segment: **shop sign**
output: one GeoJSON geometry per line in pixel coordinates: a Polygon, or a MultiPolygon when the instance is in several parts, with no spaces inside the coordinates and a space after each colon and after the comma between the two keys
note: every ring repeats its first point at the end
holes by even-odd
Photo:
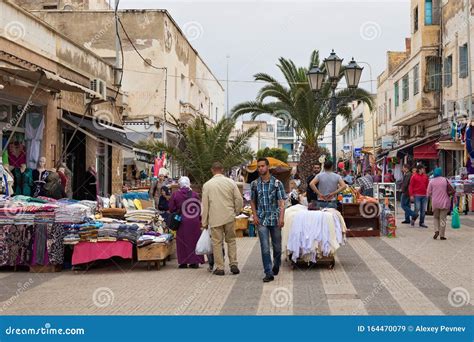
{"type": "Polygon", "coordinates": [[[362,153],[362,148],[354,148],[354,157],[358,158],[361,157],[362,153]]]}
{"type": "Polygon", "coordinates": [[[350,144],[344,144],[343,147],[343,152],[346,153],[351,152],[352,148],[352,145],[350,144]]]}
{"type": "Polygon", "coordinates": [[[392,135],[385,135],[387,136],[382,136],[382,142],[381,140],[382,145],[382,149],[391,149],[393,148],[394,140],[392,135]]]}

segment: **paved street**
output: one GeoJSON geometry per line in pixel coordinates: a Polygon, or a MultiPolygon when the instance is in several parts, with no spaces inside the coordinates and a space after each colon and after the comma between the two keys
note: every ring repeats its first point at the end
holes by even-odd
{"type": "Polygon", "coordinates": [[[411,228],[403,225],[398,231],[398,238],[351,238],[338,252],[334,271],[324,267],[292,270],[285,261],[280,274],[273,283],[262,284],[262,270],[258,240],[254,238],[243,238],[238,241],[239,264],[242,272],[239,276],[228,275],[220,277],[210,275],[204,266],[199,269],[177,269],[176,259],[172,261],[159,271],[147,271],[145,264],[131,266],[129,262],[94,268],[87,273],[66,271],[59,273],[40,274],[0,272],[0,310],[5,314],[57,315],[62,314],[95,314],[99,315],[120,314],[171,315],[175,314],[204,315],[338,315],[405,315],[458,315],[473,314],[474,285],[472,280],[474,216],[462,217],[463,227],[459,230],[447,229],[447,241],[433,240],[431,217],[426,218],[430,229],[411,228]]]}

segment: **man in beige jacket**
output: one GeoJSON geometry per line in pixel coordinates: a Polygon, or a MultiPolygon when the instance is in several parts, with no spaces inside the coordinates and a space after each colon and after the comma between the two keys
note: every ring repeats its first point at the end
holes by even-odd
{"type": "Polygon", "coordinates": [[[234,225],[235,223],[235,216],[239,214],[243,205],[243,201],[242,196],[235,182],[223,175],[223,165],[219,162],[214,162],[212,168],[213,178],[204,184],[202,194],[202,227],[206,229],[211,226],[211,235],[216,268],[213,274],[218,275],[224,275],[223,241],[227,242],[230,269],[233,274],[239,274],[237,259],[236,237],[234,225]]]}

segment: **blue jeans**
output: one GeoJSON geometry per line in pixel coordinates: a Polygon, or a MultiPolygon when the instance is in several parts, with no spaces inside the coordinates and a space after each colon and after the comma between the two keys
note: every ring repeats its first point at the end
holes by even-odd
{"type": "Polygon", "coordinates": [[[260,242],[262,259],[265,274],[268,276],[273,276],[272,265],[275,269],[279,269],[281,264],[281,256],[282,252],[281,247],[281,229],[276,226],[266,226],[260,225],[258,228],[258,233],[260,242]],[[273,249],[273,265],[270,251],[270,235],[273,249]]]}
{"type": "Polygon", "coordinates": [[[411,208],[410,196],[408,195],[402,194],[401,197],[401,206],[405,213],[405,221],[408,221],[415,216],[415,213],[411,208]]]}
{"type": "Polygon", "coordinates": [[[422,224],[424,224],[425,215],[427,204],[427,197],[425,196],[415,196],[415,215],[419,215],[420,220],[419,222],[420,226],[422,224]]]}
{"type": "Polygon", "coordinates": [[[317,204],[317,208],[319,209],[330,208],[337,209],[337,201],[328,201],[330,202],[324,201],[319,201],[318,199],[317,204]]]}

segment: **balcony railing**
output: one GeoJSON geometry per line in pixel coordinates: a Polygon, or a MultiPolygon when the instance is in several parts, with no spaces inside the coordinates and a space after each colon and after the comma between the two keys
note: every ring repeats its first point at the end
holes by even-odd
{"type": "Polygon", "coordinates": [[[293,131],[277,131],[277,137],[294,137],[295,135],[293,131]]]}

